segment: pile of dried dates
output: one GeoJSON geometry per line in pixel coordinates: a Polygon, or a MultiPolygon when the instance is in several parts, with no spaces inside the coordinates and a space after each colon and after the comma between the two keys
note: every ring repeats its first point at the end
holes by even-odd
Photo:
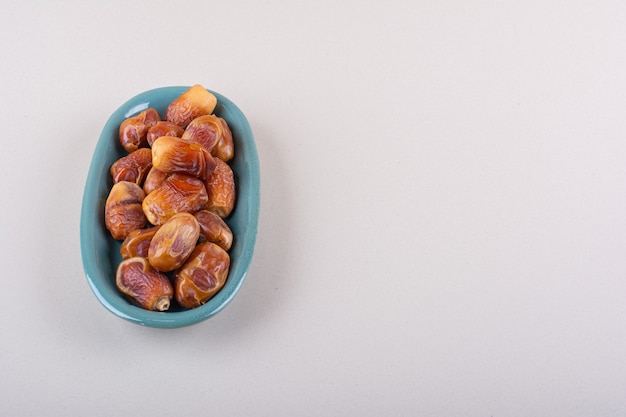
{"type": "Polygon", "coordinates": [[[230,264],[229,252],[233,239],[232,232],[224,220],[233,211],[236,195],[234,174],[229,164],[234,155],[234,145],[231,131],[225,120],[213,114],[217,101],[216,97],[200,85],[194,85],[170,103],[163,120],[155,109],[149,108],[123,121],[119,129],[119,141],[128,154],[115,161],[110,168],[113,184],[105,204],[105,224],[114,239],[123,241],[120,250],[123,259],[116,270],[116,284],[120,292],[138,305],[149,310],[168,311],[173,298],[182,308],[195,308],[205,303],[223,287],[228,276],[230,264]]]}

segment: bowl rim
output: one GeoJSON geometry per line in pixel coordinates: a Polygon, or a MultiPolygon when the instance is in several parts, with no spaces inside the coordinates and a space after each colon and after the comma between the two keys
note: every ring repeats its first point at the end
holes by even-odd
{"type": "MultiPolygon", "coordinates": [[[[217,97],[218,105],[214,113],[219,114],[222,109],[237,118],[236,126],[230,126],[235,140],[235,149],[245,149],[245,164],[249,173],[246,177],[249,181],[245,188],[250,191],[245,195],[247,223],[240,256],[231,263],[231,270],[226,284],[218,293],[205,304],[193,309],[177,311],[158,312],[146,310],[131,303],[120,293],[109,291],[104,280],[112,277],[105,277],[101,268],[96,264],[94,243],[97,238],[98,219],[93,212],[102,191],[95,187],[102,181],[103,161],[108,155],[111,145],[119,149],[119,143],[110,144],[112,131],[117,132],[122,119],[138,113],[157,101],[171,101],[191,86],[165,86],[144,91],[130,98],[116,109],[108,118],[101,131],[93,151],[85,183],[81,206],[80,229],[80,244],[83,269],[92,292],[104,307],[118,317],[139,325],[158,328],[174,328],[192,325],[203,321],[215,315],[224,309],[234,297],[245,280],[253,256],[257,236],[260,207],[260,173],[258,153],[253,134],[247,119],[243,113],[230,99],[215,91],[206,89],[217,97]]],[[[242,201],[238,187],[237,205],[242,201]]],[[[114,243],[111,237],[109,245],[114,243]]]]}

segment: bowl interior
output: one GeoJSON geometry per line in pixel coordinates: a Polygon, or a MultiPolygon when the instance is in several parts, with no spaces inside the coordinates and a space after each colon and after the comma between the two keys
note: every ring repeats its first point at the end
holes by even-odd
{"type": "Polygon", "coordinates": [[[130,99],[116,110],[106,122],[94,151],[85,186],[81,210],[80,237],[83,266],[88,282],[99,301],[110,311],[120,317],[140,325],[166,328],[187,326],[209,318],[223,309],[234,296],[245,279],[253,254],[257,231],[260,197],[260,179],[258,155],[250,127],[243,113],[230,100],[216,92],[209,90],[219,99],[214,114],[225,119],[232,132],[235,148],[235,156],[230,165],[235,175],[237,198],[234,210],[226,221],[235,236],[229,253],[231,260],[229,276],[223,288],[203,306],[188,310],[172,306],[172,310],[165,312],[156,312],[145,310],[131,303],[117,289],[115,283],[115,273],[121,258],[119,250],[121,242],[113,239],[104,224],[104,206],[112,184],[109,168],[113,162],[128,153],[120,146],[118,137],[119,125],[124,119],[151,107],[156,109],[163,118],[169,103],[190,87],[184,86],[160,88],[144,92],[130,99]]]}

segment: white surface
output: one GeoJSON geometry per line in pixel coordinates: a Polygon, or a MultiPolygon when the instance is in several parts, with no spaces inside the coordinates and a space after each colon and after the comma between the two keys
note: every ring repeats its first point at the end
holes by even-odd
{"type": "Polygon", "coordinates": [[[361,2],[294,4],[286,2],[109,2],[105,4],[31,1],[4,3],[0,14],[1,238],[3,307],[0,316],[0,415],[7,416],[197,416],[623,416],[626,412],[626,214],[626,5],[622,2],[361,2]],[[101,306],[88,288],[80,260],[79,215],[84,182],[97,136],[111,112],[130,96],[154,87],[198,82],[229,97],[245,111],[257,139],[262,171],[262,211],[255,259],[243,289],[225,311],[200,325],[171,331],[138,327],[113,316],[101,306]]]}

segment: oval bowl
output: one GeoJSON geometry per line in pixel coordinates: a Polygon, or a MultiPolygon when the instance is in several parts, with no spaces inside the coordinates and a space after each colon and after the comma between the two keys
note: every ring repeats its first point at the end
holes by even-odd
{"type": "Polygon", "coordinates": [[[218,101],[214,114],[225,119],[231,129],[235,147],[235,158],[229,163],[234,172],[237,189],[236,207],[226,221],[234,235],[233,244],[230,250],[231,263],[228,278],[223,288],[204,305],[190,310],[178,308],[172,302],[172,310],[164,312],[149,311],[141,308],[126,299],[117,289],[115,283],[115,273],[121,258],[119,250],[121,242],[113,239],[104,224],[104,205],[112,184],[109,168],[113,162],[128,153],[120,146],[118,137],[119,125],[126,118],[153,106],[163,118],[168,104],[189,88],[187,85],[158,88],[144,92],[132,98],[115,110],[106,123],[96,145],[88,172],[82,201],[80,225],[80,241],[83,266],[89,284],[94,294],[103,306],[117,316],[139,325],[161,328],[174,328],[192,325],[207,319],[221,311],[234,297],[243,283],[252,259],[257,233],[260,202],[260,175],[258,154],[252,132],[248,122],[241,110],[231,101],[219,93],[208,90],[216,96],[218,101]]]}

